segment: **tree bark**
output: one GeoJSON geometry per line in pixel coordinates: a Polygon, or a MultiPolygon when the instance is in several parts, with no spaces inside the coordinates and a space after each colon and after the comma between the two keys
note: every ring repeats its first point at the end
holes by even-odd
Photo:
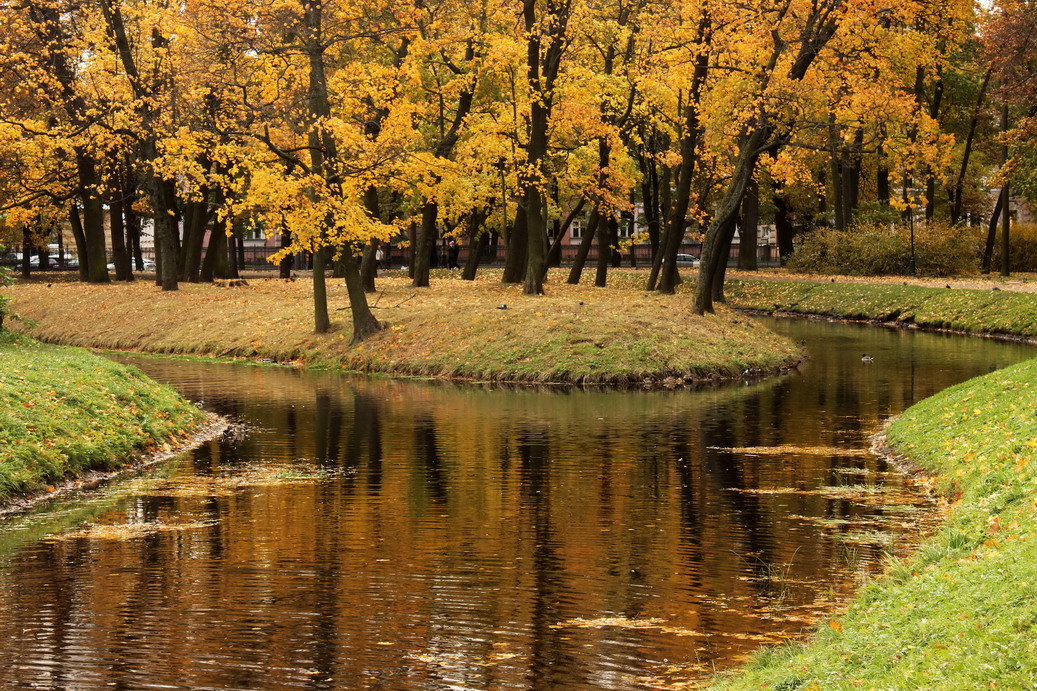
{"type": "Polygon", "coordinates": [[[981,264],[981,270],[983,274],[989,274],[991,271],[993,252],[995,246],[998,227],[1000,219],[1004,199],[1003,194],[999,193],[996,201],[994,210],[991,216],[981,264]]]}
{"type": "Polygon", "coordinates": [[[330,319],[328,309],[326,279],[325,271],[326,267],[326,259],[325,250],[322,248],[315,251],[313,255],[313,300],[315,331],[318,335],[325,333],[330,329],[330,319]]]}
{"type": "Polygon", "coordinates": [[[86,241],[82,222],[77,203],[73,202],[70,206],[69,216],[71,229],[76,248],[80,280],[86,283],[89,279],[87,260],[89,251],[86,241]]]}
{"type": "Polygon", "coordinates": [[[502,277],[502,282],[511,284],[524,282],[527,267],[528,245],[528,233],[525,203],[520,203],[516,211],[515,218],[508,241],[507,253],[505,259],[505,265],[502,277]]]}
{"type": "Polygon", "coordinates": [[[758,232],[759,210],[759,183],[753,178],[747,185],[745,194],[742,201],[741,224],[740,222],[739,269],[751,271],[758,271],[758,232]]]}
{"type": "Polygon", "coordinates": [[[601,217],[599,211],[600,205],[596,203],[592,210],[586,227],[583,231],[583,235],[571,268],[567,281],[568,284],[579,285],[581,278],[592,243],[601,221],[601,217]]]}
{"type": "Polygon", "coordinates": [[[80,152],[77,155],[77,166],[79,174],[80,190],[83,212],[82,218],[85,241],[87,248],[87,280],[91,283],[106,283],[110,281],[107,269],[107,258],[103,219],[103,206],[98,192],[101,182],[94,159],[88,154],[80,152]]]}
{"type": "Polygon", "coordinates": [[[428,201],[423,205],[420,225],[417,235],[417,242],[414,253],[414,272],[412,284],[415,287],[429,287],[430,262],[436,237],[436,223],[438,215],[438,204],[433,201],[428,201]]]}
{"type": "Polygon", "coordinates": [[[112,249],[117,281],[134,281],[129,253],[127,252],[126,241],[124,207],[121,189],[116,189],[109,199],[110,230],[112,249]]]}
{"type": "Polygon", "coordinates": [[[774,197],[775,213],[775,227],[780,259],[783,264],[794,251],[794,228],[791,221],[788,201],[784,194],[779,194],[774,197]]]}
{"type": "Polygon", "coordinates": [[[618,223],[615,211],[611,211],[609,217],[604,220],[604,227],[598,229],[598,254],[596,266],[595,287],[606,287],[608,269],[613,250],[612,245],[612,239],[618,229],[618,223]]]}
{"type": "MultiPolygon", "coordinates": [[[[287,279],[291,278],[292,270],[294,259],[294,255],[284,255],[279,263],[279,278],[283,279],[287,279]]],[[[280,239],[280,246],[282,250],[291,246],[292,239],[291,232],[286,228],[282,228],[280,239]]]]}
{"type": "Polygon", "coordinates": [[[211,282],[217,278],[229,278],[228,255],[228,249],[226,220],[217,218],[210,236],[208,247],[201,267],[200,278],[201,282],[211,282]]]}

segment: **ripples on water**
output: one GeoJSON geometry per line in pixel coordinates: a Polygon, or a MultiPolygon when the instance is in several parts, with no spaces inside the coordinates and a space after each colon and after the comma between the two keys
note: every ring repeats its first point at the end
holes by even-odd
{"type": "Polygon", "coordinates": [[[933,512],[928,499],[864,449],[885,418],[955,382],[1031,356],[1033,349],[980,340],[831,324],[771,321],[773,329],[807,342],[813,360],[799,372],[779,380],[698,391],[624,392],[537,390],[402,382],[265,368],[136,358],[135,363],[206,407],[247,423],[246,437],[213,441],[149,477],[9,524],[0,537],[0,680],[3,685],[232,688],[431,688],[678,687],[734,662],[754,648],[799,634],[880,565],[884,554],[903,550],[933,512]]]}

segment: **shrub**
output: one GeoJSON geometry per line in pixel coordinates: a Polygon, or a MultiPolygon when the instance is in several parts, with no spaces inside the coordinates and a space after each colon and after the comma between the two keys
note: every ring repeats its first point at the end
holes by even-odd
{"type": "MultiPolygon", "coordinates": [[[[903,226],[873,225],[857,225],[846,231],[824,228],[815,230],[806,236],[788,261],[788,268],[795,272],[869,276],[880,275],[909,275],[911,271],[911,251],[910,228],[903,226]]],[[[916,274],[922,276],[949,276],[973,273],[979,269],[974,234],[967,230],[933,224],[928,226],[917,226],[915,230],[915,252],[916,274]]]]}
{"type": "MultiPolygon", "coordinates": [[[[1010,262],[1012,271],[1018,271],[1033,272],[1037,271],[1037,225],[1031,224],[1013,224],[1009,235],[1011,250],[1010,262]]],[[[995,244],[992,263],[992,268],[996,271],[1000,266],[1001,246],[1000,231],[995,244]]]]}

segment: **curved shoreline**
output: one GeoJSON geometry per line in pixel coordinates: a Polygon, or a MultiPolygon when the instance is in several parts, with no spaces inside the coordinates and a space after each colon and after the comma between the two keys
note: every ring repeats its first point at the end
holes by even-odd
{"type": "Polygon", "coordinates": [[[233,426],[227,419],[208,412],[204,423],[175,445],[149,452],[137,452],[131,456],[123,467],[108,471],[96,469],[88,470],[74,477],[63,479],[50,488],[9,498],[0,503],[0,520],[28,510],[46,502],[100,489],[115,480],[140,473],[162,462],[187,452],[227,432],[233,426]]]}
{"type": "Polygon", "coordinates": [[[172,446],[181,447],[185,438],[192,441],[201,433],[213,432],[219,423],[168,387],[160,385],[137,370],[93,354],[85,350],[47,345],[30,338],[0,331],[0,463],[0,514],[20,509],[72,489],[99,486],[106,477],[118,475],[125,467],[136,467],[161,459],[172,446]]]}
{"type": "MultiPolygon", "coordinates": [[[[11,289],[20,312],[35,323],[26,332],[45,342],[119,351],[240,358],[395,377],[495,383],[664,388],[758,378],[794,368],[805,356],[799,347],[731,309],[721,306],[715,315],[697,316],[685,296],[633,295],[631,291],[552,284],[547,296],[524,296],[518,286],[444,279],[419,294],[403,279],[380,279],[381,292],[371,300],[378,316],[389,322],[389,328],[354,346],[344,323],[328,334],[314,335],[307,282],[267,279],[231,289],[191,283],[170,297],[145,284],[115,285],[100,289],[79,284],[24,284],[11,289]],[[139,309],[143,300],[151,304],[147,311],[139,309]]],[[[339,290],[331,297],[334,306],[346,296],[339,290]]]]}
{"type": "Polygon", "coordinates": [[[732,280],[728,292],[729,305],[742,311],[809,318],[815,317],[937,332],[1037,343],[1037,294],[997,290],[980,290],[968,288],[945,289],[887,283],[826,283],[802,280],[754,279],[732,280]]]}
{"type": "Polygon", "coordinates": [[[842,614],[820,626],[808,641],[759,651],[748,664],[714,678],[715,688],[882,688],[927,686],[973,688],[993,682],[1010,687],[1031,686],[1037,677],[1037,648],[1031,631],[1037,622],[1032,603],[1037,596],[1037,409],[1037,358],[952,386],[912,406],[876,437],[876,450],[889,455],[894,463],[912,474],[922,474],[935,492],[949,500],[949,510],[937,532],[923,540],[908,560],[892,562],[888,572],[863,588],[842,614]]]}

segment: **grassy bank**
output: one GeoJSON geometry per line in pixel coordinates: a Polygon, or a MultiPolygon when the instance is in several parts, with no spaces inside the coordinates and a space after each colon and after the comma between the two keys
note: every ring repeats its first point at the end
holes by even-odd
{"type": "Polygon", "coordinates": [[[108,470],[126,463],[134,453],[170,442],[199,426],[205,416],[171,389],[158,385],[133,368],[120,365],[82,350],[44,345],[26,337],[0,331],[0,501],[37,490],[93,469],[108,470]]]}
{"type": "Polygon", "coordinates": [[[1037,294],[996,290],[950,289],[886,283],[813,282],[766,280],[737,280],[730,282],[727,292],[730,305],[744,309],[830,316],[838,318],[871,320],[978,334],[1037,338],[1037,294]]]}
{"type": "Polygon", "coordinates": [[[1037,509],[1037,359],[963,383],[915,405],[887,429],[890,446],[930,473],[952,502],[947,522],[908,563],[896,564],[887,576],[863,590],[843,618],[825,624],[810,644],[764,651],[738,675],[718,679],[718,688],[754,689],[763,688],[1035,688],[1037,679],[1037,509]]]}
{"type": "Polygon", "coordinates": [[[707,379],[741,374],[745,369],[770,371],[799,358],[798,347],[728,308],[703,318],[692,314],[687,296],[646,295],[625,288],[607,289],[564,285],[554,274],[544,296],[522,296],[521,286],[503,285],[489,276],[475,283],[451,279],[434,280],[432,288],[413,289],[405,277],[379,278],[379,293],[369,297],[378,318],[390,327],[357,346],[351,346],[346,289],[335,280],[329,295],[337,331],[324,335],[312,334],[311,281],[252,280],[248,286],[231,288],[184,284],[177,293],[163,293],[144,281],[128,285],[90,286],[74,283],[28,283],[10,289],[16,309],[36,323],[29,333],[49,342],[124,350],[262,359],[402,375],[538,382],[619,383],[676,378],[707,379]]]}

